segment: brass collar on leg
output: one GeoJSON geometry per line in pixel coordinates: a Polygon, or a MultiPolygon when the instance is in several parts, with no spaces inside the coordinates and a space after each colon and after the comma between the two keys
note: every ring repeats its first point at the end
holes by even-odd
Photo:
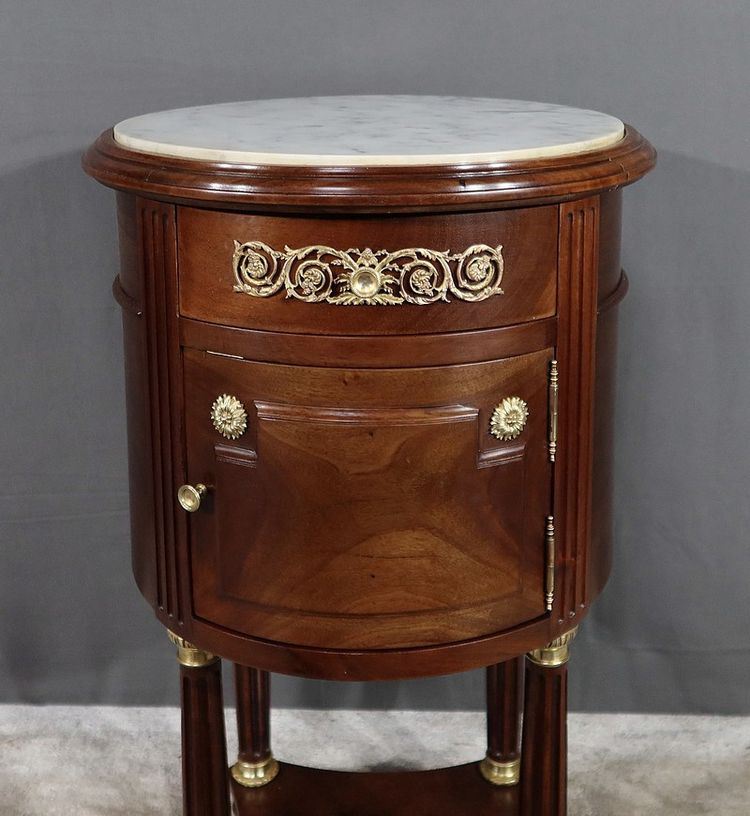
{"type": "Polygon", "coordinates": [[[231,767],[231,774],[234,780],[242,786],[251,788],[260,787],[269,783],[275,779],[279,771],[279,764],[273,756],[269,756],[268,758],[260,762],[253,763],[239,760],[231,767]]]}
{"type": "Polygon", "coordinates": [[[509,786],[517,784],[520,778],[520,757],[514,760],[503,762],[497,761],[486,755],[479,765],[479,769],[481,774],[486,781],[494,785],[503,786],[509,786]]]}
{"type": "Polygon", "coordinates": [[[528,652],[528,658],[537,665],[548,668],[558,667],[564,665],[569,660],[570,654],[570,644],[577,634],[577,627],[574,628],[554,640],[545,647],[528,652]]]}
{"type": "Polygon", "coordinates": [[[207,651],[200,649],[191,643],[187,641],[170,630],[166,630],[170,640],[177,648],[177,660],[183,666],[191,668],[199,668],[210,664],[219,660],[218,657],[207,651]]]}

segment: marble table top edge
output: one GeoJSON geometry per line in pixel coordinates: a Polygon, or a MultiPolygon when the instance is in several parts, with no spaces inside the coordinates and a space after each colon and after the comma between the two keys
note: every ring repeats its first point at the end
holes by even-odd
{"type": "Polygon", "coordinates": [[[113,128],[114,141],[125,149],[152,155],[238,165],[331,167],[484,165],[545,158],[573,156],[612,147],[625,137],[625,125],[617,118],[602,113],[563,106],[513,100],[455,97],[395,96],[344,96],[259,100],[162,111],[125,120],[113,128]],[[270,142],[279,149],[268,149],[270,142]]]}

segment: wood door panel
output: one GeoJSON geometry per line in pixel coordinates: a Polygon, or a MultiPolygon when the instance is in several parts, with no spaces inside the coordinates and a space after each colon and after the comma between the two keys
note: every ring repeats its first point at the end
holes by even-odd
{"type": "MultiPolygon", "coordinates": [[[[218,511],[221,594],[271,608],[353,616],[365,614],[419,613],[447,604],[453,609],[490,601],[519,590],[519,579],[515,569],[504,572],[496,545],[486,537],[487,528],[510,549],[521,528],[505,530],[494,511],[491,473],[482,472],[477,494],[458,504],[451,495],[453,484],[443,474],[473,471],[476,442],[476,409],[429,409],[406,419],[398,409],[383,411],[365,409],[342,420],[317,415],[308,409],[295,416],[284,407],[265,404],[258,412],[258,467],[245,483],[250,498],[245,520],[237,531],[228,515],[218,511]],[[461,597],[451,576],[458,572],[475,587],[471,598],[461,597]],[[248,545],[239,559],[232,543],[241,535],[248,545]],[[313,549],[304,546],[311,538],[327,542],[327,546],[313,549]],[[478,541],[470,551],[461,546],[468,535],[478,541]],[[273,503],[269,496],[284,491],[285,503],[273,503]],[[488,570],[497,570],[501,573],[488,582],[488,570]]],[[[217,502],[223,502],[226,483],[236,476],[218,473],[217,502]]]]}
{"type": "Polygon", "coordinates": [[[364,649],[418,646],[472,638],[514,626],[544,615],[543,566],[544,517],[548,510],[551,483],[546,454],[546,388],[549,350],[503,361],[435,369],[363,370],[300,368],[238,361],[189,350],[184,353],[191,396],[188,406],[188,456],[191,479],[211,485],[211,501],[190,519],[195,612],[199,617],[239,632],[277,642],[331,648],[364,649]],[[489,417],[496,402],[512,393],[528,401],[530,421],[518,439],[504,443],[489,435],[489,417]],[[241,399],[249,414],[248,431],[235,442],[221,441],[208,418],[213,398],[227,391],[241,399]]]}

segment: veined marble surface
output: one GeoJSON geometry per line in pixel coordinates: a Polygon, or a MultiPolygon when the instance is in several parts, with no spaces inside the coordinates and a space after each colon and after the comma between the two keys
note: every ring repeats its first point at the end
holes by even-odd
{"type": "Polygon", "coordinates": [[[593,111],[543,103],[504,99],[404,95],[400,96],[343,96],[258,100],[170,110],[127,119],[114,127],[114,139],[124,147],[141,152],[202,160],[244,164],[330,166],[473,164],[572,155],[606,147],[623,139],[624,124],[613,116],[593,111]]]}

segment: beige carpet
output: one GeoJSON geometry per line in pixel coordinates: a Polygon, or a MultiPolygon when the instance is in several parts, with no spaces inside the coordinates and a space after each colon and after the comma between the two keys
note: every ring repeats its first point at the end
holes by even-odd
{"type": "MultiPolygon", "coordinates": [[[[176,709],[152,708],[0,706],[0,813],[4,816],[179,816],[179,715],[176,709]]],[[[570,816],[750,816],[750,718],[571,714],[570,719],[570,816]]],[[[416,712],[306,711],[277,710],[273,715],[275,753],[282,760],[328,768],[351,769],[436,767],[479,759],[483,753],[483,716],[475,713],[416,712]]],[[[234,730],[229,719],[230,757],[234,752],[234,730]]]]}

